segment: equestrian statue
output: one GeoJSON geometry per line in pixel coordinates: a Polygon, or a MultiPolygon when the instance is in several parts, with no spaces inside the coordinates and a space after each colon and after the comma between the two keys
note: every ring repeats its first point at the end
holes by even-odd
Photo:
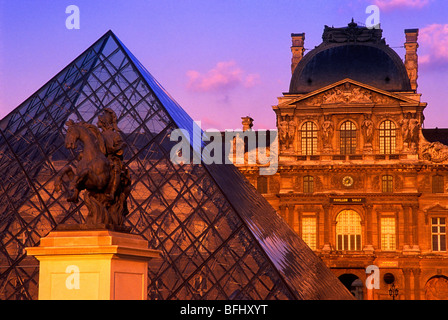
{"type": "Polygon", "coordinates": [[[84,190],[84,201],[88,209],[88,214],[86,220],[86,227],[102,226],[108,229],[120,229],[123,225],[124,217],[128,214],[127,199],[130,192],[131,181],[128,169],[123,164],[123,156],[125,144],[121,135],[121,131],[117,125],[117,117],[114,111],[108,108],[104,108],[98,118],[97,126],[84,122],[75,122],[71,120],[66,122],[67,130],[65,141],[65,147],[73,150],[77,148],[78,141],[82,142],[83,148],[79,155],[76,167],[69,165],[63,168],[55,180],[55,192],[60,191],[64,181],[68,183],[67,190],[69,194],[67,202],[78,203],[80,192],[84,190]]]}

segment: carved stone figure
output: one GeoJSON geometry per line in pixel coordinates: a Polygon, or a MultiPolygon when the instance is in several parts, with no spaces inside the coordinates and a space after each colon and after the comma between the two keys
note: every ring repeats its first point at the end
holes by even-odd
{"type": "Polygon", "coordinates": [[[281,148],[284,149],[289,150],[293,149],[293,145],[295,137],[296,128],[296,124],[293,118],[292,118],[288,115],[283,116],[285,117],[280,117],[278,125],[281,148]]]}
{"type": "Polygon", "coordinates": [[[105,108],[98,118],[98,127],[84,122],[75,123],[70,119],[66,124],[68,128],[65,140],[65,146],[69,149],[76,149],[77,141],[82,141],[83,149],[79,156],[77,167],[66,166],[57,177],[55,181],[55,191],[60,191],[65,178],[68,178],[68,188],[69,196],[66,201],[76,203],[79,199],[80,192],[84,190],[84,200],[89,212],[86,221],[86,225],[103,226],[110,228],[116,228],[122,226],[124,218],[128,214],[127,203],[127,198],[130,192],[130,174],[123,164],[123,149],[125,145],[117,125],[117,119],[113,110],[105,108]]]}
{"type": "Polygon", "coordinates": [[[445,277],[441,276],[437,276],[432,278],[426,283],[425,288],[425,299],[428,300],[447,300],[448,298],[448,279],[445,277]]]}
{"type": "Polygon", "coordinates": [[[415,151],[417,148],[419,140],[420,124],[418,120],[412,117],[411,113],[407,113],[400,123],[403,139],[404,146],[405,150],[415,151]]]}
{"type": "Polygon", "coordinates": [[[323,94],[323,103],[335,103],[346,102],[345,98],[343,95],[341,90],[337,87],[328,91],[323,94]]]}
{"type": "Polygon", "coordinates": [[[422,143],[421,147],[421,151],[422,157],[424,160],[428,160],[433,162],[440,163],[448,160],[448,146],[445,145],[437,141],[435,142],[426,142],[422,143]]]}
{"type": "Polygon", "coordinates": [[[332,121],[331,120],[330,116],[325,116],[324,119],[325,119],[322,125],[322,136],[323,144],[324,148],[331,149],[331,141],[333,136],[334,130],[334,126],[332,121]]]}
{"type": "Polygon", "coordinates": [[[357,103],[366,102],[372,102],[372,97],[370,92],[362,88],[358,87],[353,87],[350,93],[352,93],[350,95],[349,102],[359,102],[357,103]]]}
{"type": "Polygon", "coordinates": [[[413,146],[415,146],[418,144],[419,136],[420,124],[418,120],[413,118],[409,121],[409,123],[410,141],[413,146]]]}
{"type": "Polygon", "coordinates": [[[290,150],[293,146],[294,141],[295,137],[296,129],[296,124],[293,118],[292,117],[288,123],[288,147],[290,150]]]}
{"type": "Polygon", "coordinates": [[[285,146],[287,142],[288,134],[288,122],[286,119],[286,117],[290,118],[289,117],[288,115],[284,117],[285,118],[280,117],[278,126],[279,132],[279,139],[282,146],[285,146]]]}
{"type": "Polygon", "coordinates": [[[373,136],[374,125],[370,115],[365,114],[365,118],[361,126],[362,127],[365,144],[370,145],[372,144],[373,136]]]}
{"type": "Polygon", "coordinates": [[[333,88],[322,94],[322,103],[326,104],[335,103],[372,103],[372,94],[367,90],[363,88],[355,86],[345,83],[345,85],[333,88]]]}

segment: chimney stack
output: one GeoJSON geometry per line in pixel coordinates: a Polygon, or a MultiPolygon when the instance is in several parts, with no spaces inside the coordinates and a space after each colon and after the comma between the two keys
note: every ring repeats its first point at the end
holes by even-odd
{"type": "Polygon", "coordinates": [[[419,29],[405,29],[405,33],[406,41],[404,45],[406,50],[405,59],[405,65],[410,81],[411,89],[415,91],[418,86],[417,82],[418,74],[418,54],[417,56],[418,41],[417,43],[419,29]]]}
{"type": "Polygon", "coordinates": [[[251,130],[253,126],[253,122],[254,120],[250,117],[248,116],[240,118],[242,119],[243,131],[251,130]]]}
{"type": "Polygon", "coordinates": [[[291,72],[294,73],[294,71],[297,65],[303,57],[305,49],[304,48],[305,33],[292,33],[291,36],[292,40],[291,53],[292,51],[291,68],[291,72]]]}

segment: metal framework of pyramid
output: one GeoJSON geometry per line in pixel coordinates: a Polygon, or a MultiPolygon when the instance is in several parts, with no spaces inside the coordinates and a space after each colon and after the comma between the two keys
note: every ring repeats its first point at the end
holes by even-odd
{"type": "Polygon", "coordinates": [[[26,255],[24,248],[39,245],[39,240],[62,223],[83,223],[88,210],[82,201],[76,204],[68,203],[64,194],[53,192],[53,180],[61,168],[76,161],[77,153],[64,147],[67,120],[93,122],[104,107],[112,108],[118,116],[118,123],[127,144],[124,162],[131,172],[132,190],[128,201],[129,213],[124,224],[149,241],[151,247],[162,251],[162,258],[153,260],[148,270],[149,280],[148,299],[351,299],[350,293],[323,263],[283,221],[274,210],[233,165],[173,164],[169,156],[173,143],[169,138],[173,129],[180,128],[193,132],[193,121],[110,30],[53,78],[0,122],[0,299],[37,299],[39,269],[37,260],[26,255]]]}

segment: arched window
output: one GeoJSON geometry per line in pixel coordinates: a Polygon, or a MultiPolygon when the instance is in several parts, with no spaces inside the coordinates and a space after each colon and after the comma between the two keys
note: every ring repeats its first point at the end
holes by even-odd
{"type": "Polygon", "coordinates": [[[303,124],[301,128],[301,139],[302,155],[315,155],[317,151],[317,128],[316,124],[310,121],[308,121],[303,124]]]}
{"type": "Polygon", "coordinates": [[[385,120],[380,124],[379,131],[379,141],[380,153],[383,154],[393,154],[395,153],[396,145],[396,128],[395,124],[391,121],[389,120],[385,120]]]}
{"type": "Polygon", "coordinates": [[[257,189],[261,194],[265,194],[268,193],[268,184],[267,177],[265,176],[259,176],[257,179],[257,189]]]}
{"type": "Polygon", "coordinates": [[[357,300],[363,300],[363,283],[356,275],[348,273],[347,273],[340,275],[338,278],[343,284],[353,295],[357,300]]]}
{"type": "Polygon", "coordinates": [[[306,193],[313,193],[314,191],[314,180],[313,176],[304,176],[303,179],[303,192],[306,193]]]}
{"type": "Polygon", "coordinates": [[[343,122],[340,128],[340,148],[341,154],[345,155],[350,154],[354,154],[356,150],[356,127],[354,123],[350,121],[347,121],[343,122]]]}
{"type": "Polygon", "coordinates": [[[338,215],[336,221],[336,232],[337,250],[361,250],[361,219],[357,212],[353,210],[342,210],[338,215]]]}

